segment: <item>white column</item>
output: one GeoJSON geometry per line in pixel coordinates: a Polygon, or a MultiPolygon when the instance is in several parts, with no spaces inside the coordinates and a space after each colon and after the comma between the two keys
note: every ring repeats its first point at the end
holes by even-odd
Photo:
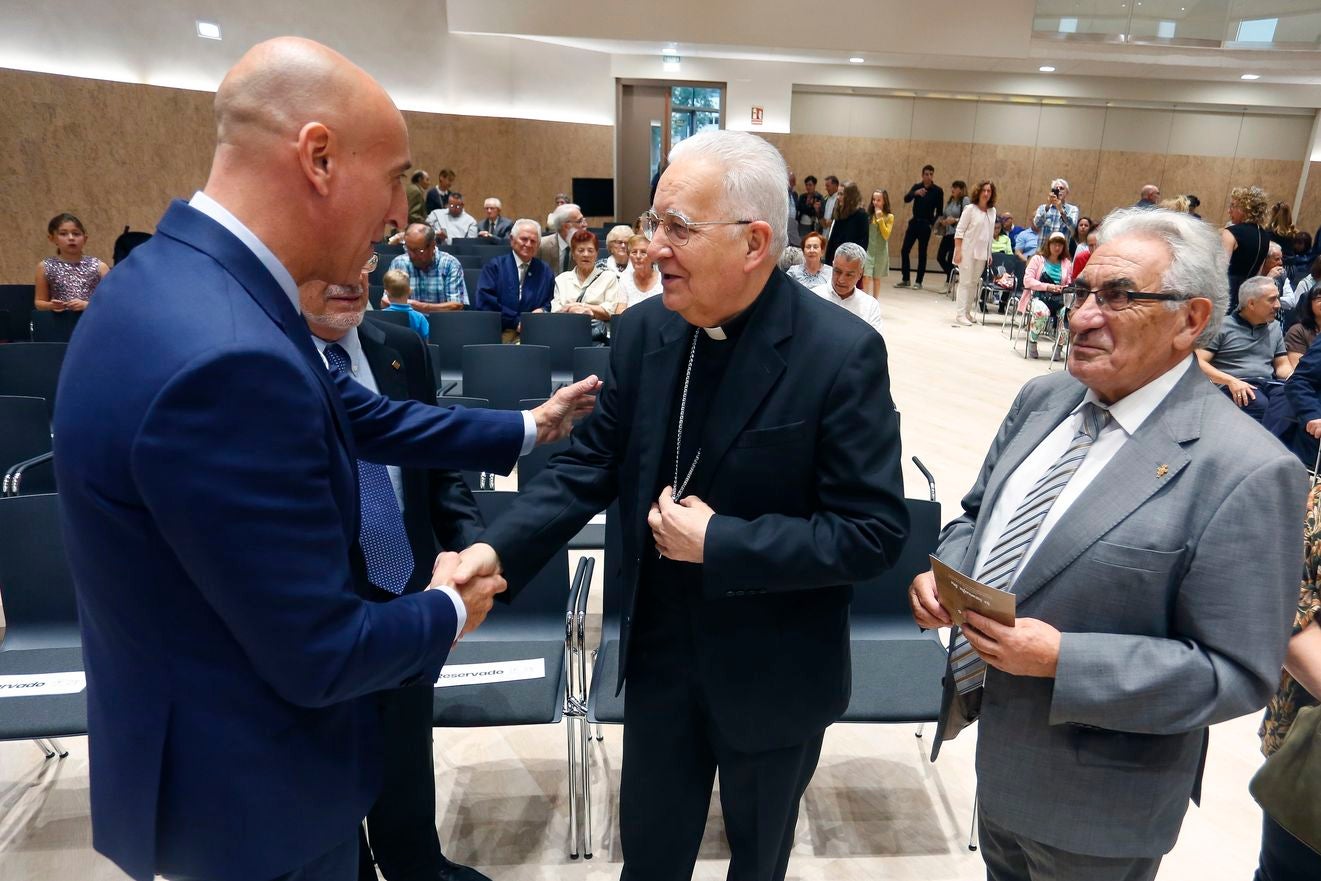
{"type": "Polygon", "coordinates": [[[1302,168],[1299,185],[1293,206],[1293,216],[1298,219],[1308,181],[1311,162],[1321,161],[1321,109],[1315,113],[1312,130],[1302,168]]]}

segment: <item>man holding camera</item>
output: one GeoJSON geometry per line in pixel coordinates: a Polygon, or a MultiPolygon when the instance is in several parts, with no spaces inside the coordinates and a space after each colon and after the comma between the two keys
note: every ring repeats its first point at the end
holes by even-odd
{"type": "Polygon", "coordinates": [[[1050,195],[1047,202],[1038,206],[1031,225],[1033,230],[1037,232],[1041,239],[1046,239],[1055,232],[1062,232],[1068,240],[1073,241],[1079,219],[1079,210],[1077,206],[1068,203],[1069,185],[1065,179],[1054,179],[1051,184],[1050,195]]]}

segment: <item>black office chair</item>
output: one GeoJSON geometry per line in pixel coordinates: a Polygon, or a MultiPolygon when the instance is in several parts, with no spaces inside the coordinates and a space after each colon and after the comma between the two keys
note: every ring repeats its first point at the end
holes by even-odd
{"type": "MultiPolygon", "coordinates": [[[[588,776],[586,726],[580,721],[578,693],[569,680],[569,665],[578,661],[570,652],[577,644],[576,602],[590,581],[593,563],[590,559],[580,560],[571,584],[567,550],[561,548],[521,591],[515,603],[497,603],[480,628],[467,635],[452,651],[433,694],[433,724],[437,727],[484,727],[559,723],[569,709],[571,719],[567,729],[571,827],[571,857],[578,858],[580,844],[587,859],[591,857],[591,828],[580,837],[575,806],[589,794],[584,789],[588,776]],[[483,665],[530,660],[544,669],[544,675],[524,680],[445,686],[448,681],[461,682],[472,670],[462,670],[463,665],[483,665]]],[[[517,493],[484,492],[474,494],[486,522],[492,522],[507,510],[517,493]]]]}
{"type": "Polygon", "coordinates": [[[30,314],[30,332],[32,341],[39,342],[65,343],[69,342],[75,328],[83,313],[70,311],[60,312],[34,310],[30,314]]]}
{"type": "MultiPolygon", "coordinates": [[[[40,398],[4,396],[0,398],[0,450],[0,472],[7,476],[10,469],[20,465],[32,468],[29,461],[51,452],[50,418],[45,400],[40,398]]],[[[30,494],[54,492],[53,470],[47,465],[28,476],[22,488],[30,494]]],[[[10,495],[9,480],[0,489],[0,495],[10,495]]]]}
{"type": "Polygon", "coordinates": [[[573,352],[573,360],[572,381],[577,382],[593,375],[607,383],[612,379],[610,363],[610,348],[603,346],[576,347],[573,352]]]}
{"type": "Polygon", "coordinates": [[[470,308],[475,304],[476,294],[480,280],[481,270],[480,263],[476,268],[464,268],[463,270],[465,289],[467,294],[468,302],[470,308]]]}
{"type": "Polygon", "coordinates": [[[447,394],[461,394],[463,375],[463,348],[472,345],[499,345],[501,341],[501,313],[475,310],[452,311],[428,314],[430,329],[429,341],[437,348],[433,351],[433,368],[436,373],[437,387],[447,394]]]}
{"type": "Polygon", "coordinates": [[[586,315],[562,313],[522,313],[521,318],[522,327],[521,336],[522,345],[546,346],[550,349],[552,382],[556,387],[572,381],[574,373],[574,349],[592,346],[591,317],[586,315]]]}
{"type": "MultiPolygon", "coordinates": [[[[58,495],[49,494],[0,499],[0,594],[7,626],[0,648],[0,676],[82,672],[82,652],[73,582],[67,564],[58,510],[58,495]]],[[[52,738],[85,734],[88,727],[85,690],[67,694],[0,699],[0,740],[34,740],[48,758],[69,753],[52,738]]]]}
{"type": "Polygon", "coordinates": [[[460,252],[455,255],[465,271],[473,269],[480,270],[484,263],[484,258],[480,255],[476,253],[470,253],[460,252]]]}
{"type": "Polygon", "coordinates": [[[492,409],[513,410],[522,409],[520,401],[530,398],[548,398],[551,394],[550,350],[544,345],[468,345],[462,349],[463,379],[463,391],[465,395],[489,399],[492,409]]]}
{"type": "Polygon", "coordinates": [[[11,341],[30,341],[30,314],[34,310],[35,292],[35,284],[0,284],[0,310],[8,314],[8,320],[0,324],[0,340],[11,341]]]}
{"type": "Polygon", "coordinates": [[[403,327],[410,327],[409,316],[407,312],[400,311],[380,310],[368,310],[365,314],[368,319],[403,327]]]}
{"type": "MultiPolygon", "coordinates": [[[[460,406],[475,409],[488,409],[490,405],[486,399],[460,396],[450,396],[438,393],[437,398],[437,404],[442,407],[460,406]]],[[[461,473],[469,489],[473,491],[488,490],[494,489],[493,476],[484,472],[472,471],[462,471],[461,473]]]]}
{"type": "Polygon", "coordinates": [[[38,397],[46,400],[48,414],[53,414],[59,374],[67,347],[67,343],[15,342],[0,347],[0,395],[38,397]]]}
{"type": "Polygon", "coordinates": [[[380,259],[388,264],[393,257],[405,253],[405,247],[402,243],[390,244],[387,242],[377,242],[373,247],[375,252],[379,255],[380,259]]]}

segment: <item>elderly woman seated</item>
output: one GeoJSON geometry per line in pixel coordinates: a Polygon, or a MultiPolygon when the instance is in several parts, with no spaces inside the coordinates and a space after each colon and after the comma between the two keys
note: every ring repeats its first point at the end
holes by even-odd
{"type": "Polygon", "coordinates": [[[818,232],[813,232],[805,236],[802,243],[803,263],[788,268],[787,275],[817,293],[824,293],[830,291],[832,268],[824,263],[826,244],[825,236],[818,232]]]}
{"type": "Polygon", "coordinates": [[[628,252],[628,242],[635,234],[630,226],[620,224],[613,227],[606,235],[606,247],[607,253],[596,264],[601,268],[614,272],[618,278],[622,278],[633,271],[628,252]]]}
{"type": "Polygon", "coordinates": [[[623,311],[627,304],[621,297],[618,278],[614,272],[600,268],[597,264],[599,250],[597,236],[588,230],[579,230],[570,238],[570,249],[574,267],[556,276],[551,311],[588,315],[593,319],[592,330],[594,342],[607,341],[609,321],[617,314],[623,311]]]}

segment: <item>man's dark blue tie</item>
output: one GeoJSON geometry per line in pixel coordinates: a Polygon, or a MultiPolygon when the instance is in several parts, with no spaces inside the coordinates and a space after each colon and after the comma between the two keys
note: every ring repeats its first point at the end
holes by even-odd
{"type": "MultiPolygon", "coordinates": [[[[366,562],[368,578],[373,585],[397,595],[402,593],[413,572],[414,562],[398,501],[385,465],[357,460],[360,498],[360,525],[359,542],[366,562]]],[[[350,369],[350,360],[346,351],[336,343],[325,347],[326,360],[332,373],[350,369]]]]}

